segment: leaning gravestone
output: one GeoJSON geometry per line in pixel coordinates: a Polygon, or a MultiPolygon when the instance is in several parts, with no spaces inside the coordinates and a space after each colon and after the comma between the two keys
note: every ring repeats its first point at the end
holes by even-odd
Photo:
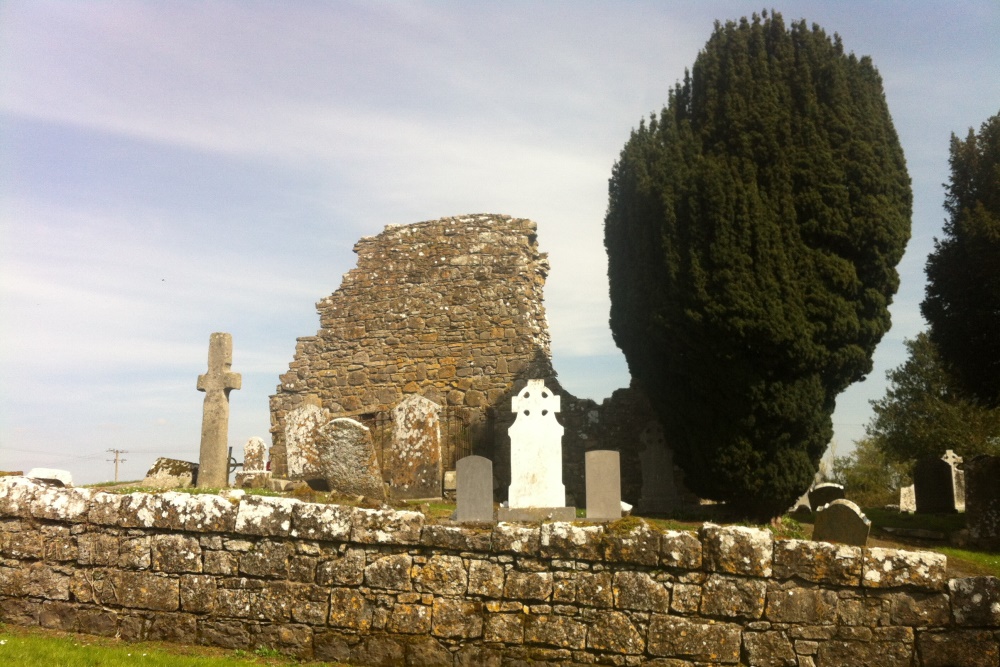
{"type": "Polygon", "coordinates": [[[917,508],[916,503],[915,488],[912,484],[908,486],[900,488],[900,492],[899,511],[902,513],[915,513],[917,508]]]}
{"type": "Polygon", "coordinates": [[[383,454],[383,469],[389,483],[392,496],[397,499],[436,498],[442,496],[442,460],[439,418],[440,406],[435,402],[416,394],[412,394],[399,403],[393,410],[393,428],[391,441],[383,454]]]}
{"type": "Polygon", "coordinates": [[[585,453],[586,515],[588,519],[599,521],[612,521],[622,518],[620,460],[619,452],[611,450],[593,450],[585,453]]]}
{"type": "Polygon", "coordinates": [[[508,430],[511,442],[510,455],[511,482],[508,495],[508,507],[500,509],[498,516],[503,521],[555,519],[560,520],[575,520],[575,508],[565,506],[565,487],[562,481],[562,436],[564,430],[554,416],[560,409],[560,398],[549,390],[541,379],[532,379],[512,400],[512,409],[517,415],[513,424],[508,430]]]}
{"type": "Polygon", "coordinates": [[[820,508],[838,499],[842,499],[846,496],[843,485],[832,483],[822,483],[818,484],[808,491],[809,505],[814,512],[820,508]]]}
{"type": "Polygon", "coordinates": [[[142,486],[159,489],[184,488],[196,485],[199,467],[197,463],[162,457],[156,460],[146,473],[142,486]]]}
{"type": "Polygon", "coordinates": [[[457,505],[456,520],[460,522],[492,522],[494,517],[493,506],[493,482],[492,461],[484,457],[472,455],[462,458],[456,464],[456,499],[457,505]]]}
{"type": "Polygon", "coordinates": [[[371,500],[383,501],[386,497],[370,429],[355,420],[347,418],[338,418],[328,422],[319,429],[319,441],[317,445],[320,455],[319,467],[321,476],[332,491],[350,495],[361,495],[371,500]]]}
{"type": "Polygon", "coordinates": [[[643,513],[669,513],[678,507],[679,501],[673,468],[673,452],[667,445],[662,427],[658,422],[652,421],[644,428],[640,435],[640,444],[642,448],[639,454],[642,477],[642,486],[637,510],[643,513]]]}
{"type": "Polygon", "coordinates": [[[236,488],[269,488],[271,474],[266,467],[266,446],[262,438],[254,436],[250,438],[244,446],[243,470],[236,474],[235,484],[236,488]]]}
{"type": "Polygon", "coordinates": [[[823,541],[858,546],[866,546],[871,527],[871,523],[856,504],[846,499],[837,499],[817,510],[812,539],[816,541],[823,541]]]}
{"type": "Polygon", "coordinates": [[[979,455],[965,464],[966,508],[966,522],[971,540],[977,547],[991,551],[1000,551],[1000,457],[995,456],[979,455]]]}
{"type": "Polygon", "coordinates": [[[940,458],[934,457],[920,460],[915,464],[913,474],[916,504],[916,512],[921,513],[950,513],[956,511],[954,494],[953,469],[951,465],[940,458]]]}
{"type": "Polygon", "coordinates": [[[241,374],[231,372],[232,358],[232,338],[230,334],[217,332],[210,335],[207,373],[198,376],[197,389],[205,393],[199,462],[198,487],[220,488],[228,486],[229,460],[228,437],[229,405],[229,392],[241,389],[241,374]]]}
{"type": "Polygon", "coordinates": [[[304,404],[289,412],[285,421],[285,438],[288,479],[308,481],[322,479],[319,445],[321,427],[331,420],[329,413],[320,406],[318,398],[311,396],[306,398],[304,404]]]}

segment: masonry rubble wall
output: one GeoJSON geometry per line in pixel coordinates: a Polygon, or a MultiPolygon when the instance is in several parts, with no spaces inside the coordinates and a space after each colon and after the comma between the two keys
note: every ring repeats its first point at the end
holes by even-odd
{"type": "Polygon", "coordinates": [[[641,392],[634,388],[621,389],[601,404],[574,396],[560,386],[551,362],[550,339],[543,302],[543,288],[549,269],[547,255],[538,249],[536,222],[504,215],[476,214],[388,227],[380,234],[362,239],[354,246],[358,265],[345,274],[340,288],[317,303],[320,327],[315,335],[298,338],[293,359],[271,399],[272,469],[277,477],[288,473],[284,429],[287,413],[311,401],[320,405],[334,417],[351,417],[368,425],[378,440],[393,409],[406,395],[419,394],[444,407],[442,433],[467,433],[468,451],[458,452],[452,439],[444,438],[443,469],[454,469],[454,460],[470,453],[494,460],[498,501],[505,499],[510,480],[508,427],[512,423],[511,400],[531,379],[543,379],[549,389],[561,395],[563,410],[558,418],[567,430],[563,443],[563,478],[571,505],[584,502],[584,453],[592,449],[613,449],[622,453],[623,499],[635,505],[642,483],[638,461],[639,433],[654,418],[641,392]]]}
{"type": "Polygon", "coordinates": [[[47,487],[17,476],[0,479],[0,616],[5,622],[138,640],[165,640],[244,649],[269,647],[300,657],[368,665],[485,666],[606,664],[681,667],[736,665],[996,667],[1000,664],[1000,580],[988,577],[946,580],[943,555],[774,539],[768,531],[705,524],[698,533],[659,530],[632,519],[610,524],[549,523],[460,526],[426,523],[421,513],[312,504],[276,497],[196,495],[177,493],[118,495],[84,489],[47,487]]]}

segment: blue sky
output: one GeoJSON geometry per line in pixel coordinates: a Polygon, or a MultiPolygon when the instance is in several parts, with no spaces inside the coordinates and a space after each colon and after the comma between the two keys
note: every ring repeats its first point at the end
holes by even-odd
{"type": "MultiPolygon", "coordinates": [[[[663,104],[712,31],[713,20],[737,19],[762,7],[745,2],[60,2],[5,0],[0,3],[0,469],[67,467],[80,484],[112,478],[109,449],[127,450],[120,477],[136,480],[159,455],[197,460],[203,394],[194,385],[205,368],[209,333],[224,330],[234,335],[234,371],[243,374],[243,390],[231,393],[230,443],[238,453],[249,436],[269,437],[268,398],[292,358],[296,337],[314,334],[319,325],[313,304],[335,290],[355,261],[352,244],[386,226],[467,213],[502,213],[534,219],[552,265],[545,294],[556,368],[569,391],[599,400],[628,383],[627,369],[610,336],[602,229],[610,171],[633,126],[663,104]]],[[[875,354],[875,371],[840,397],[835,418],[837,454],[846,453],[871,415],[868,401],[884,395],[886,371],[906,359],[902,341],[922,331],[923,266],[944,221],[942,184],[948,180],[948,140],[1000,111],[1000,5],[994,0],[960,2],[791,2],[777,8],[787,21],[804,18],[842,36],[846,50],[871,57],[880,72],[914,185],[913,239],[899,268],[902,284],[892,309],[893,327],[875,354]]]]}

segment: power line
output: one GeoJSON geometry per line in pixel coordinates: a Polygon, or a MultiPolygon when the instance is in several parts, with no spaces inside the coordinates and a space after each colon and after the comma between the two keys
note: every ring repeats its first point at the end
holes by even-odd
{"type": "MultiPolygon", "coordinates": [[[[114,453],[114,457],[113,461],[115,466],[114,471],[114,480],[116,484],[119,480],[119,462],[125,462],[127,459],[120,458],[120,455],[129,452],[127,450],[111,449],[107,449],[108,452],[114,453]]],[[[112,458],[107,460],[111,462],[112,458]]]]}

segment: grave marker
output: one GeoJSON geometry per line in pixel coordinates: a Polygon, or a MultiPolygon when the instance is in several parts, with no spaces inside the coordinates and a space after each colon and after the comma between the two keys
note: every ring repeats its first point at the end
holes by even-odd
{"type": "Polygon", "coordinates": [[[672,450],[667,446],[662,426],[657,422],[653,421],[646,426],[640,435],[641,449],[639,453],[642,477],[641,495],[638,504],[638,511],[645,513],[669,513],[680,505],[674,475],[672,450]]]}
{"type": "Polygon", "coordinates": [[[846,499],[837,499],[819,508],[816,515],[812,539],[816,541],[825,541],[857,546],[866,546],[871,527],[871,523],[856,504],[846,499]]]}
{"type": "Polygon", "coordinates": [[[320,478],[325,479],[331,491],[352,495],[362,495],[369,499],[381,501],[386,499],[385,490],[375,452],[371,431],[361,423],[349,418],[337,418],[320,427],[319,432],[320,439],[318,443],[320,478]]]}
{"type": "Polygon", "coordinates": [[[320,436],[320,428],[330,420],[329,412],[320,407],[318,398],[309,395],[300,406],[288,413],[285,420],[285,438],[288,479],[309,481],[322,478],[319,445],[320,436]]]}
{"type": "Polygon", "coordinates": [[[456,464],[456,500],[457,504],[456,519],[460,522],[490,522],[494,521],[493,502],[493,482],[492,461],[484,457],[472,455],[462,458],[456,464]]]}
{"type": "Polygon", "coordinates": [[[231,371],[232,359],[232,336],[227,333],[216,332],[210,335],[207,373],[198,376],[197,389],[205,393],[197,486],[215,488],[228,486],[229,460],[228,439],[229,391],[241,389],[241,375],[231,371]]]}
{"type": "Polygon", "coordinates": [[[900,496],[899,507],[901,513],[915,513],[917,509],[916,503],[915,488],[912,484],[908,486],[900,488],[900,496]]]}
{"type": "Polygon", "coordinates": [[[816,485],[808,491],[809,505],[814,512],[820,508],[838,499],[842,499],[846,496],[843,485],[832,483],[822,483],[816,485]]]}
{"type": "Polygon", "coordinates": [[[917,513],[947,513],[956,511],[954,490],[953,469],[952,465],[940,458],[934,457],[919,460],[914,467],[913,475],[915,491],[916,509],[917,513]]]}
{"type": "Polygon", "coordinates": [[[391,494],[395,498],[404,499],[442,497],[442,464],[441,441],[439,418],[440,406],[435,402],[416,394],[410,394],[393,409],[393,427],[391,440],[383,455],[383,469],[389,482],[391,494]]]}
{"type": "Polygon", "coordinates": [[[620,458],[619,452],[611,450],[593,450],[585,453],[586,513],[588,519],[599,521],[613,521],[621,518],[622,512],[621,491],[620,458]]]}
{"type": "Polygon", "coordinates": [[[250,438],[244,446],[243,469],[236,474],[235,483],[236,488],[268,488],[270,481],[271,475],[266,466],[266,446],[262,438],[254,436],[250,438]]]}
{"type": "Polygon", "coordinates": [[[963,458],[959,456],[952,450],[948,449],[941,459],[951,466],[953,494],[954,498],[955,510],[959,512],[965,512],[965,473],[962,466],[963,462],[963,458]]]}
{"type": "Polygon", "coordinates": [[[979,548],[994,551],[1000,551],[1000,456],[978,455],[966,464],[965,477],[967,497],[966,502],[966,522],[972,542],[979,548]]]}

